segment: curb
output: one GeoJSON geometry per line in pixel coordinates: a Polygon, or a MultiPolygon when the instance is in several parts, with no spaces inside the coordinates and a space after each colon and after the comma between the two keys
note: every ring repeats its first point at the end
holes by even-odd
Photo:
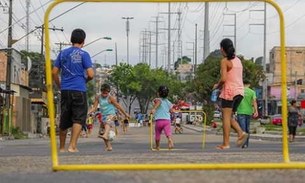
{"type": "MultiPolygon", "coordinates": [[[[259,140],[276,141],[282,141],[282,135],[266,134],[250,134],[250,138],[253,139],[259,140]]],[[[183,125],[184,128],[195,131],[200,133],[204,132],[202,131],[204,130],[197,127],[191,127],[187,125],[183,125]]],[[[209,127],[207,127],[206,130],[206,132],[210,134],[220,135],[224,134],[222,132],[218,132],[213,130],[209,127]]],[[[305,142],[305,136],[296,136],[296,141],[301,142],[305,142]]],[[[237,137],[237,134],[235,133],[230,133],[230,136],[235,137],[237,137]]]]}

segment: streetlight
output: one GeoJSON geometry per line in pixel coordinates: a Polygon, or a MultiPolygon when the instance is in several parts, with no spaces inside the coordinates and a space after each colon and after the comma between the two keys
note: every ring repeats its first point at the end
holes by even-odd
{"type": "Polygon", "coordinates": [[[102,39],[108,40],[112,40],[112,38],[110,37],[101,37],[97,39],[92,41],[91,42],[86,44],[84,47],[89,46],[89,45],[94,43],[102,39]]]}
{"type": "Polygon", "coordinates": [[[91,59],[100,54],[106,51],[113,51],[113,49],[107,49],[103,50],[99,52],[92,56],[91,55],[91,59]]]}
{"type": "Polygon", "coordinates": [[[130,32],[129,20],[133,19],[133,17],[122,17],[122,19],[126,19],[126,26],[127,40],[127,64],[129,64],[129,30],[130,32]]]}

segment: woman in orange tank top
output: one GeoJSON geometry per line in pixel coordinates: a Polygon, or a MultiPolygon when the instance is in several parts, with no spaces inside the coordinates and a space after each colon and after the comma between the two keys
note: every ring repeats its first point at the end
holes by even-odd
{"type": "Polygon", "coordinates": [[[221,52],[224,57],[221,62],[221,77],[218,83],[214,85],[213,89],[220,89],[221,91],[219,97],[221,100],[222,113],[223,133],[223,143],[215,148],[220,149],[226,149],[230,148],[229,138],[230,136],[230,131],[231,127],[237,132],[238,138],[236,143],[237,147],[241,147],[245,142],[248,136],[248,134],[242,131],[239,125],[233,117],[233,113],[235,113],[239,104],[242,101],[244,93],[243,78],[243,67],[241,62],[239,58],[235,56],[235,49],[233,43],[230,39],[223,39],[220,44],[221,52]]]}

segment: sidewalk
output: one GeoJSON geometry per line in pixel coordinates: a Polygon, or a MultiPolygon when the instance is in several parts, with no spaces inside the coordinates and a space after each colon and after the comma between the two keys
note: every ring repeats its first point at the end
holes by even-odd
{"type": "MultiPolygon", "coordinates": [[[[262,134],[250,134],[250,138],[253,139],[261,140],[276,141],[282,141],[282,135],[280,134],[273,134],[276,132],[266,132],[262,134]]],[[[195,131],[201,133],[203,132],[203,128],[200,126],[187,125],[183,125],[184,128],[195,131]]],[[[222,135],[223,133],[211,128],[212,127],[208,126],[206,128],[206,133],[211,134],[222,135]]],[[[297,135],[296,138],[297,141],[300,141],[305,142],[305,136],[303,136],[297,135]]],[[[235,133],[230,133],[230,136],[235,137],[238,135],[235,133]]]]}

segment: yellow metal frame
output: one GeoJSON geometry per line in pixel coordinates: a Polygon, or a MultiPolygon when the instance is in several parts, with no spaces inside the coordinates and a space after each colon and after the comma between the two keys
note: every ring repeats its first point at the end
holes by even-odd
{"type": "Polygon", "coordinates": [[[215,164],[95,164],[85,165],[81,164],[77,165],[59,165],[56,140],[55,131],[51,130],[51,151],[52,169],[55,171],[66,171],[70,170],[74,171],[79,170],[172,170],[203,169],[305,169],[305,162],[299,163],[290,163],[287,133],[287,102],[286,89],[287,85],[286,80],[286,71],[285,48],[285,28],[283,12],[277,4],[271,0],[56,0],[52,3],[51,3],[45,13],[44,20],[44,24],[46,47],[46,79],[47,95],[51,129],[55,127],[54,110],[52,79],[52,66],[50,58],[50,49],[49,18],[51,10],[57,5],[64,2],[120,2],[124,3],[131,2],[143,3],[148,2],[162,3],[169,2],[255,2],[266,2],[275,8],[278,13],[280,21],[280,39],[282,86],[282,100],[283,132],[282,130],[283,137],[283,163],[237,163],[215,164]]]}
{"type": "MultiPolygon", "coordinates": [[[[206,148],[205,147],[206,133],[206,113],[204,111],[200,110],[191,110],[185,111],[179,110],[175,110],[175,112],[190,113],[203,113],[204,117],[203,120],[204,120],[203,124],[202,128],[203,126],[203,130],[202,145],[202,149],[206,148]]],[[[154,142],[153,144],[153,125],[154,127],[153,123],[152,116],[150,116],[150,149],[154,151],[156,151],[158,150],[153,147],[154,142]]],[[[162,148],[158,149],[161,150],[186,150],[184,149],[179,149],[173,148],[174,149],[162,148]]]]}

